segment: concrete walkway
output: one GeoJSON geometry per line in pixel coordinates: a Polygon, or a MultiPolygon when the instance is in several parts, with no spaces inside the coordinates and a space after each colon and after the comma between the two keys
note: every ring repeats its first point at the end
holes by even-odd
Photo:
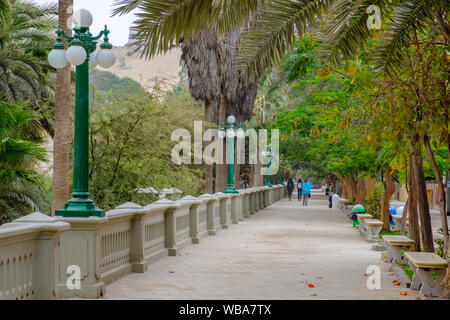
{"type": "Polygon", "coordinates": [[[202,239],[200,245],[191,245],[181,250],[180,256],[174,257],[166,257],[150,265],[148,271],[143,274],[131,274],[111,284],[106,287],[106,299],[385,299],[392,300],[416,299],[417,292],[401,286],[394,286],[391,281],[397,278],[388,271],[388,265],[381,261],[380,252],[371,251],[372,244],[367,243],[352,226],[350,220],[338,209],[329,209],[327,199],[322,195],[314,194],[308,207],[303,207],[295,198],[291,201],[284,199],[265,209],[258,212],[250,218],[225,230],[220,230],[217,235],[202,239]],[[381,266],[381,290],[368,290],[366,283],[367,279],[366,270],[369,265],[381,266]],[[401,291],[408,291],[408,296],[400,296],[401,291]],[[312,283],[315,287],[310,289],[305,282],[312,283]]]}

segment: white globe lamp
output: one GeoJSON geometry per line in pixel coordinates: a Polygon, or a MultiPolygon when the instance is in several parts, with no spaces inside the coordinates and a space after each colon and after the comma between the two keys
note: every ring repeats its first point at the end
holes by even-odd
{"type": "Polygon", "coordinates": [[[85,9],[81,9],[77,11],[76,11],[73,16],[73,22],[75,27],[82,28],[88,28],[92,25],[93,21],[93,17],[91,13],[87,10],[85,9]]]}
{"type": "Polygon", "coordinates": [[[109,68],[114,65],[115,61],[116,61],[116,57],[114,53],[111,49],[102,49],[97,53],[96,58],[97,64],[104,68],[109,68]]]}
{"type": "Polygon", "coordinates": [[[236,135],[238,139],[241,139],[245,137],[245,133],[243,129],[241,128],[240,127],[237,131],[236,135]]]}
{"type": "Polygon", "coordinates": [[[227,121],[228,123],[233,124],[235,123],[236,119],[233,115],[229,115],[231,116],[228,116],[227,121]]]}
{"type": "Polygon", "coordinates": [[[233,139],[236,135],[235,131],[233,129],[229,129],[228,131],[227,129],[227,136],[229,139],[233,139]]]}
{"type": "Polygon", "coordinates": [[[218,133],[219,138],[225,138],[226,134],[226,132],[222,130],[219,130],[218,133]]]}
{"type": "Polygon", "coordinates": [[[52,49],[49,54],[48,57],[48,61],[51,66],[57,69],[59,69],[64,68],[67,64],[68,62],[66,58],[66,53],[64,49],[52,49]]]}
{"type": "Polygon", "coordinates": [[[76,44],[72,44],[67,51],[66,54],[67,61],[73,65],[77,66],[82,64],[85,62],[87,55],[86,50],[80,45],[76,44]]]}

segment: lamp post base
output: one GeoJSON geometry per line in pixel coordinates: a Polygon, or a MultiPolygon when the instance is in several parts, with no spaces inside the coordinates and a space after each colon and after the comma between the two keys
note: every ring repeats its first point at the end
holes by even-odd
{"type": "Polygon", "coordinates": [[[232,186],[228,186],[221,192],[228,194],[238,194],[239,192],[232,186]]]}
{"type": "Polygon", "coordinates": [[[272,188],[272,185],[271,184],[267,184],[264,186],[271,188],[272,188]]]}
{"type": "Polygon", "coordinates": [[[68,201],[61,209],[55,211],[56,216],[68,217],[81,218],[87,218],[91,216],[104,217],[105,215],[105,211],[97,207],[93,201],[93,200],[85,198],[73,198],[68,201]]]}

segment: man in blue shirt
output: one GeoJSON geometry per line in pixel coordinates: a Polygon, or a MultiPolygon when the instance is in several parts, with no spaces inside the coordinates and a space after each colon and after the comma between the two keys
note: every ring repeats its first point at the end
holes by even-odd
{"type": "Polygon", "coordinates": [[[311,185],[306,178],[305,181],[302,185],[303,202],[303,206],[307,206],[308,200],[309,196],[310,198],[311,189],[311,185]]]}

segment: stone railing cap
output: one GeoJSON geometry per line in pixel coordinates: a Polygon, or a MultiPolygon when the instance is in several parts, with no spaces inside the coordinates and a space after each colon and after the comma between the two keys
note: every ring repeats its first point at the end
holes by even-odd
{"type": "Polygon", "coordinates": [[[114,208],[117,209],[141,209],[144,207],[142,206],[132,202],[127,202],[125,203],[120,205],[114,208]]]}
{"type": "Polygon", "coordinates": [[[61,220],[61,218],[57,216],[49,216],[40,212],[36,212],[29,214],[19,218],[13,221],[13,222],[18,223],[53,223],[61,220]]]}
{"type": "Polygon", "coordinates": [[[166,198],[163,198],[155,202],[151,203],[145,207],[146,209],[157,208],[165,207],[168,208],[179,208],[180,206],[180,204],[174,201],[170,200],[166,198]]]}
{"type": "Polygon", "coordinates": [[[184,197],[176,201],[176,202],[181,204],[184,205],[189,205],[187,204],[194,205],[198,205],[204,202],[202,200],[197,198],[190,195],[188,195],[184,197]]]}
{"type": "Polygon", "coordinates": [[[223,198],[231,198],[231,194],[226,194],[222,192],[218,192],[214,194],[214,195],[220,199],[223,198]]]}
{"type": "Polygon", "coordinates": [[[22,234],[27,232],[42,231],[55,231],[55,232],[71,228],[70,227],[70,224],[64,221],[62,221],[60,217],[49,216],[39,212],[35,212],[15,220],[13,222],[4,224],[0,226],[0,238],[4,238],[16,234],[22,234]]]}
{"type": "Polygon", "coordinates": [[[211,201],[213,200],[217,200],[217,197],[216,196],[212,194],[206,193],[207,194],[203,194],[198,197],[199,199],[211,201]]]}
{"type": "Polygon", "coordinates": [[[149,212],[149,210],[144,207],[139,207],[141,208],[117,208],[110,210],[105,213],[106,215],[106,217],[111,217],[109,218],[123,216],[127,215],[142,214],[149,212]]]}

